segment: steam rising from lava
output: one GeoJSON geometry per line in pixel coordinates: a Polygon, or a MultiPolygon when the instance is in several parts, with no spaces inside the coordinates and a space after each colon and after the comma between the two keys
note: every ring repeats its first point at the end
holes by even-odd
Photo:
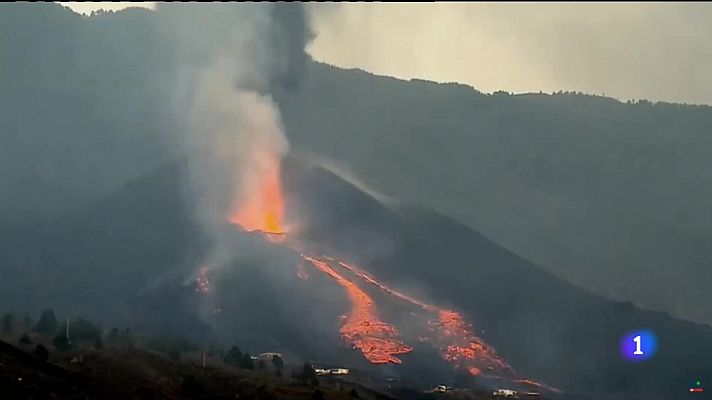
{"type": "Polygon", "coordinates": [[[201,72],[193,110],[195,124],[194,128],[200,135],[199,145],[208,147],[197,153],[201,157],[207,149],[208,162],[201,159],[188,161],[200,168],[207,167],[213,169],[211,176],[198,175],[197,185],[219,184],[219,187],[207,188],[201,192],[201,213],[214,213],[206,218],[223,221],[227,218],[249,230],[259,230],[275,233],[282,232],[283,205],[280,176],[280,159],[286,152],[288,147],[281,124],[278,109],[270,98],[253,91],[232,87],[231,82],[234,78],[226,68],[219,66],[201,72]],[[212,199],[216,195],[226,195],[225,199],[212,199]],[[225,179],[217,183],[217,176],[225,179]]]}
{"type": "MultiPolygon", "coordinates": [[[[160,3],[157,10],[159,21],[174,47],[176,67],[174,105],[180,139],[178,152],[185,155],[189,180],[186,192],[188,203],[194,210],[194,218],[207,246],[199,248],[201,269],[188,274],[196,277],[201,296],[197,316],[217,330],[213,311],[221,309],[209,284],[219,287],[219,282],[208,282],[206,271],[215,271],[214,279],[219,279],[218,270],[231,265],[238,252],[228,221],[241,225],[245,231],[257,230],[277,234],[285,232],[280,163],[289,148],[281,120],[279,107],[270,94],[277,90],[291,90],[298,87],[306,59],[304,49],[309,36],[302,4],[232,3],[160,3]]],[[[271,257],[256,251],[252,256],[271,257]]]]}
{"type": "Polygon", "coordinates": [[[281,189],[280,164],[289,147],[281,120],[280,111],[270,94],[275,88],[297,86],[306,57],[304,47],[309,36],[302,5],[251,3],[233,4],[212,3],[208,4],[160,4],[158,12],[180,55],[175,98],[178,117],[184,132],[182,151],[186,154],[191,182],[190,196],[195,209],[196,220],[213,246],[205,261],[208,267],[220,267],[232,257],[232,249],[225,244],[224,227],[226,219],[238,224],[248,231],[257,230],[273,233],[284,233],[284,212],[281,189]]]}

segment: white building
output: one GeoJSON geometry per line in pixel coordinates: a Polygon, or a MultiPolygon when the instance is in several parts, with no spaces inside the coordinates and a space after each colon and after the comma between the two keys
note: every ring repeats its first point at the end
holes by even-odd
{"type": "Polygon", "coordinates": [[[344,375],[349,374],[350,370],[346,368],[334,368],[329,370],[330,374],[335,375],[344,375]]]}
{"type": "Polygon", "coordinates": [[[512,398],[517,396],[517,392],[515,390],[507,389],[497,389],[492,393],[494,397],[499,397],[512,398]]]}

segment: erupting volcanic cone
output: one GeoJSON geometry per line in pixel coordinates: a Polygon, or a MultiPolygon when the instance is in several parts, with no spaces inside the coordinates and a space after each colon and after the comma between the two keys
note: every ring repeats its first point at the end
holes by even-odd
{"type": "MultiPolygon", "coordinates": [[[[305,264],[328,277],[342,287],[351,304],[349,312],[345,315],[340,329],[341,339],[355,348],[372,364],[400,364],[404,361],[398,356],[413,352],[413,347],[407,344],[407,340],[419,340],[434,347],[443,359],[452,365],[454,370],[468,371],[472,375],[485,375],[514,379],[520,379],[510,365],[497,354],[495,350],[474,333],[472,326],[456,311],[445,309],[392,289],[361,268],[329,256],[313,256],[321,253],[319,246],[305,251],[301,238],[288,235],[283,222],[285,206],[281,185],[280,166],[278,157],[272,157],[267,168],[261,171],[254,193],[249,193],[229,219],[247,231],[261,232],[266,239],[291,249],[300,255],[305,264]],[[388,301],[388,307],[409,311],[415,322],[409,329],[409,335],[404,338],[396,327],[383,320],[379,314],[376,302],[366,291],[364,285],[374,287],[386,295],[378,301],[388,301]]],[[[309,277],[301,263],[297,268],[297,275],[302,282],[309,277]]]]}
{"type": "Polygon", "coordinates": [[[286,231],[284,225],[284,197],[282,192],[280,160],[276,155],[266,155],[261,158],[265,161],[256,176],[252,177],[256,181],[254,190],[245,194],[245,198],[241,199],[236,211],[229,216],[229,221],[240,226],[247,231],[259,231],[273,235],[283,235],[286,231]]]}

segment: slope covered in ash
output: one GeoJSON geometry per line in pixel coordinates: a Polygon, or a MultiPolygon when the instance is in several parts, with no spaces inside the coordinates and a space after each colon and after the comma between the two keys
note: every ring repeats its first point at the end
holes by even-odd
{"type": "Polygon", "coordinates": [[[301,200],[300,213],[312,223],[302,237],[361,266],[392,287],[465,313],[474,324],[474,328],[519,372],[569,390],[630,398],[678,398],[684,395],[690,384],[690,376],[712,377],[712,331],[710,327],[677,320],[664,313],[642,310],[630,304],[606,300],[567,283],[503,248],[470,228],[429,211],[405,206],[388,207],[325,170],[315,169],[288,181],[289,190],[301,200]],[[659,336],[661,349],[653,359],[640,365],[624,362],[618,352],[620,338],[627,332],[639,328],[652,328],[659,336]]]}
{"type": "Polygon", "coordinates": [[[471,87],[455,83],[443,84],[415,79],[408,81],[315,63],[310,65],[309,79],[302,91],[279,97],[292,148],[308,150],[344,164],[372,187],[402,200],[437,210],[480,232],[558,276],[601,295],[624,300],[700,322],[712,322],[710,252],[706,250],[712,235],[712,215],[709,208],[712,192],[705,190],[712,183],[707,152],[712,140],[712,107],[646,102],[624,103],[611,98],[574,93],[538,94],[482,93],[471,87]],[[646,285],[637,284],[645,275],[646,285]]]}
{"type": "MultiPolygon", "coordinates": [[[[241,232],[226,223],[227,236],[234,244],[235,259],[219,271],[210,271],[211,293],[205,296],[195,291],[195,273],[201,266],[209,241],[202,236],[194,221],[186,179],[185,163],[172,163],[124,186],[119,190],[82,210],[20,228],[12,227],[0,230],[0,275],[0,302],[5,310],[20,314],[38,315],[41,310],[51,307],[60,315],[84,315],[107,326],[132,326],[140,332],[185,338],[202,343],[214,343],[223,346],[237,344],[253,352],[280,351],[319,360],[344,351],[339,342],[338,329],[339,316],[347,307],[336,287],[319,288],[323,283],[319,276],[312,277],[306,284],[295,285],[298,257],[263,240],[260,236],[241,232]]],[[[362,361],[347,351],[344,357],[362,361]]]]}
{"type": "Polygon", "coordinates": [[[181,269],[187,266],[185,262],[200,246],[201,241],[191,222],[184,197],[183,168],[174,164],[157,170],[127,185],[87,207],[62,216],[23,226],[4,226],[0,231],[2,246],[0,253],[0,303],[9,310],[37,315],[43,308],[52,307],[63,313],[86,312],[101,321],[126,320],[125,300],[135,295],[172,269],[181,269]]]}

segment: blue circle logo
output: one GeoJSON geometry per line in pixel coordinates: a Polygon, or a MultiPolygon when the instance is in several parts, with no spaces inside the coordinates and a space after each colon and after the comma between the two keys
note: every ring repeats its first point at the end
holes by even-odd
{"type": "Polygon", "coordinates": [[[654,356],[657,350],[658,346],[657,338],[651,330],[645,329],[630,332],[623,336],[620,342],[620,350],[621,354],[626,360],[634,362],[644,361],[649,359],[654,356]]]}

